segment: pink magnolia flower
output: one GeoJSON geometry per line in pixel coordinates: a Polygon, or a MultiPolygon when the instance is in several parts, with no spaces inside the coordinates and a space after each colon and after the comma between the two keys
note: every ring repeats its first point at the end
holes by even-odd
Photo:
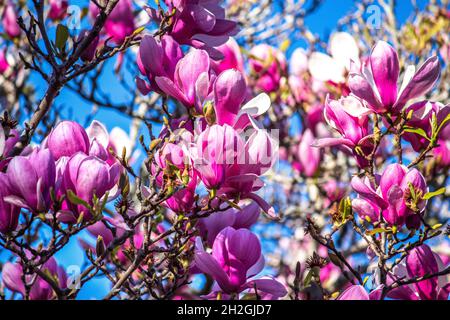
{"type": "MultiPolygon", "coordinates": [[[[122,168],[120,164],[116,163],[111,166],[96,156],[87,155],[80,152],[70,157],[62,171],[62,192],[67,192],[70,190],[79,198],[83,200],[92,206],[94,197],[102,201],[107,192],[110,192],[117,184],[122,168]]],[[[75,222],[77,217],[83,213],[84,220],[87,221],[92,218],[92,212],[82,204],[74,204],[69,201],[67,203],[68,209],[72,212],[61,212],[60,217],[61,221],[66,222],[75,222]]]]}
{"type": "MultiPolygon", "coordinates": [[[[223,57],[221,52],[214,48],[225,43],[229,37],[235,35],[238,31],[236,22],[225,19],[225,10],[220,5],[219,1],[201,0],[178,0],[174,1],[168,0],[164,0],[169,12],[175,11],[173,18],[173,26],[169,34],[181,45],[189,45],[195,48],[206,50],[213,59],[219,59],[223,57]]],[[[162,18],[157,10],[152,8],[148,8],[148,12],[151,18],[156,21],[160,21],[162,18]]]]}
{"type": "Polygon", "coordinates": [[[230,37],[226,43],[216,48],[220,52],[223,54],[223,59],[216,61],[215,60],[211,61],[212,67],[216,74],[220,74],[222,72],[230,69],[234,69],[244,73],[244,59],[242,55],[241,50],[238,44],[234,39],[235,38],[230,37]]]}
{"type": "Polygon", "coordinates": [[[255,73],[256,81],[256,86],[263,91],[268,92],[273,92],[278,90],[281,78],[286,72],[286,60],[284,54],[277,49],[266,44],[261,44],[254,47],[250,50],[250,56],[249,63],[251,71],[255,73]]]}
{"type": "MultiPolygon", "coordinates": [[[[388,274],[388,284],[398,280],[406,280],[428,275],[434,274],[445,269],[446,265],[445,266],[439,256],[430,249],[428,245],[424,244],[411,250],[405,260],[401,263],[394,267],[393,272],[388,274]]],[[[435,277],[415,283],[398,287],[386,294],[389,298],[405,300],[447,300],[450,292],[450,280],[447,274],[442,276],[435,277]]]]}
{"type": "Polygon", "coordinates": [[[17,11],[16,13],[15,5],[9,0],[8,0],[4,8],[2,19],[2,25],[5,33],[11,38],[15,38],[19,36],[21,32],[21,30],[17,22],[18,16],[17,11]]]}
{"type": "Polygon", "coordinates": [[[327,123],[340,134],[343,138],[327,138],[319,139],[314,145],[318,147],[338,146],[354,154],[358,162],[359,166],[363,167],[367,165],[366,159],[355,150],[358,146],[365,154],[369,154],[372,150],[372,144],[371,135],[369,131],[369,119],[368,115],[370,111],[360,100],[353,96],[347,97],[343,97],[339,100],[332,100],[327,97],[325,105],[324,114],[327,123]]]}
{"type": "MultiPolygon", "coordinates": [[[[24,297],[26,293],[23,281],[23,269],[19,262],[16,263],[6,262],[3,267],[2,272],[2,279],[4,286],[14,292],[20,293],[24,297]]],[[[30,300],[49,300],[55,297],[55,294],[53,289],[49,283],[38,275],[36,279],[31,275],[25,275],[25,281],[31,286],[30,293],[30,300]]],[[[63,268],[57,264],[56,260],[52,257],[44,264],[41,270],[52,276],[58,282],[58,286],[62,289],[65,289],[67,285],[67,275],[63,268]]]]}
{"type": "Polygon", "coordinates": [[[141,41],[137,57],[137,63],[140,71],[150,82],[149,84],[137,76],[136,80],[138,87],[142,94],[147,94],[151,91],[161,91],[155,80],[156,77],[164,77],[173,81],[176,67],[178,62],[183,56],[183,52],[178,44],[171,36],[165,35],[159,40],[156,40],[153,36],[145,35],[141,41]]]}
{"type": "MultiPolygon", "coordinates": [[[[411,119],[405,124],[410,127],[422,129],[430,139],[432,134],[432,127],[431,123],[434,115],[436,118],[437,126],[439,126],[450,112],[450,105],[445,106],[438,102],[422,101],[409,106],[405,111],[406,114],[411,114],[411,119]]],[[[411,145],[416,152],[419,152],[428,146],[430,142],[426,138],[411,132],[405,132],[402,136],[405,140],[411,143],[411,145]]],[[[439,137],[445,138],[445,131],[444,130],[450,122],[448,122],[441,130],[439,137]]]]}
{"type": "Polygon", "coordinates": [[[55,160],[57,160],[64,156],[70,157],[78,152],[88,154],[90,146],[89,138],[85,130],[82,126],[75,122],[71,121],[62,121],[51,131],[47,138],[46,143],[47,148],[50,150],[55,160]]]}
{"type": "Polygon", "coordinates": [[[257,237],[253,233],[246,229],[240,229],[236,230],[231,227],[227,227],[218,234],[214,242],[211,255],[204,250],[200,241],[197,241],[197,249],[195,253],[195,267],[202,272],[211,275],[217,283],[222,291],[229,294],[240,293],[246,290],[251,290],[255,288],[259,291],[269,294],[277,298],[281,298],[287,294],[286,290],[282,284],[272,278],[248,279],[261,272],[264,266],[264,258],[261,253],[261,246],[257,237]]]}
{"type": "Polygon", "coordinates": [[[50,9],[49,10],[48,14],[48,18],[52,20],[61,20],[67,15],[67,11],[68,5],[69,5],[68,0],[49,0],[50,9]]]}
{"type": "Polygon", "coordinates": [[[232,208],[222,212],[217,212],[199,220],[199,227],[203,238],[206,238],[209,245],[213,245],[215,239],[219,232],[227,227],[232,227],[235,229],[243,229],[241,228],[249,229],[257,220],[260,214],[261,209],[259,207],[254,201],[244,207],[240,210],[232,208]]]}
{"type": "Polygon", "coordinates": [[[246,143],[237,131],[227,124],[222,125],[224,126],[216,125],[209,127],[198,136],[195,143],[190,149],[194,167],[200,178],[208,189],[217,190],[217,194],[225,194],[232,198],[240,196],[240,199],[251,199],[258,203],[263,210],[270,215],[274,216],[274,210],[261,198],[255,194],[264,184],[259,176],[266,172],[272,165],[274,160],[274,147],[273,142],[266,132],[259,130],[255,130],[246,143]]]}
{"type": "Polygon", "coordinates": [[[29,154],[14,157],[9,163],[6,173],[7,173],[12,192],[10,196],[5,197],[5,200],[19,207],[26,208],[34,212],[44,212],[48,210],[51,204],[50,193],[50,189],[55,187],[56,170],[54,158],[48,149],[44,149],[34,148],[29,154]]]}
{"type": "Polygon", "coordinates": [[[214,82],[214,78],[210,71],[210,60],[208,54],[203,50],[194,49],[179,60],[175,68],[174,78],[172,79],[166,75],[156,76],[155,79],[157,85],[161,91],[184,104],[187,108],[195,108],[199,114],[203,112],[203,103],[204,99],[211,91],[211,87],[214,82]]]}
{"type": "MultiPolygon", "coordinates": [[[[172,166],[176,167],[179,171],[179,174],[182,180],[187,178],[187,181],[176,181],[180,185],[185,185],[181,189],[177,191],[168,199],[163,203],[168,207],[175,212],[179,213],[183,212],[184,213],[190,212],[195,200],[195,192],[198,180],[195,172],[192,168],[192,165],[188,155],[183,148],[182,145],[172,144],[174,143],[168,143],[155,154],[155,161],[159,169],[162,170],[156,178],[160,187],[163,186],[163,177],[165,169],[172,170],[172,166]]],[[[144,196],[148,193],[147,189],[143,188],[144,196]]],[[[156,168],[152,168],[153,173],[157,175],[156,168]]]]}
{"type": "Polygon", "coordinates": [[[363,64],[359,71],[356,65],[352,68],[348,82],[351,92],[367,102],[369,106],[374,112],[381,113],[389,112],[397,114],[403,109],[408,101],[421,96],[429,92],[438,79],[440,72],[440,67],[438,57],[434,56],[426,60],[422,66],[416,71],[414,66],[408,66],[405,72],[404,79],[399,90],[397,85],[400,69],[397,53],[389,44],[383,41],[379,41],[372,50],[371,54],[368,61],[368,65],[363,64]]]}
{"type": "MultiPolygon", "coordinates": [[[[133,4],[132,0],[119,0],[105,22],[104,29],[107,35],[112,38],[113,41],[118,44],[122,43],[126,37],[132,34],[135,29],[134,17],[133,12],[133,4]]],[[[100,11],[96,4],[94,2],[90,2],[89,10],[90,16],[94,19],[97,17],[100,11]]]]}
{"type": "Polygon", "coordinates": [[[372,185],[367,177],[363,179],[356,176],[351,181],[352,188],[359,194],[360,198],[353,200],[352,205],[354,210],[362,217],[368,217],[373,221],[378,221],[381,212],[384,219],[391,225],[395,225],[399,227],[406,223],[408,228],[418,228],[421,221],[419,215],[425,208],[426,201],[421,198],[427,193],[427,187],[425,179],[417,169],[408,170],[405,166],[397,164],[390,164],[385,170],[379,180],[379,185],[377,189],[372,185]],[[411,188],[415,192],[412,194],[411,188]]]}
{"type": "Polygon", "coordinates": [[[321,159],[321,150],[317,148],[312,146],[315,139],[311,130],[310,129],[306,129],[300,139],[300,143],[296,151],[296,158],[298,161],[294,162],[293,166],[307,177],[312,177],[317,171],[320,165],[321,159]]]}
{"type": "Polygon", "coordinates": [[[8,177],[5,173],[0,172],[0,233],[7,233],[12,231],[16,229],[20,212],[20,208],[10,204],[4,200],[4,197],[9,196],[12,192],[8,177]]]}

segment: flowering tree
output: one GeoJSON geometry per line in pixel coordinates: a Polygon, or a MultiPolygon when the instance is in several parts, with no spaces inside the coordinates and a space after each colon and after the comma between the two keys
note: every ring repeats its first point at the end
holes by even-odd
{"type": "Polygon", "coordinates": [[[339,21],[335,33],[322,38],[311,31],[305,19],[320,9],[324,1],[254,1],[176,0],[166,1],[100,0],[93,1],[39,0],[13,2],[1,1],[2,38],[0,45],[0,235],[1,299],[76,299],[88,283],[100,278],[109,284],[104,299],[338,299],[342,300],[397,299],[448,299],[450,291],[449,194],[448,188],[450,159],[449,44],[450,12],[447,1],[432,1],[423,8],[415,8],[414,18],[400,23],[395,19],[396,1],[363,2],[339,21]],[[105,124],[95,119],[99,110],[112,110],[130,122],[129,133],[116,126],[114,119],[105,124]],[[66,262],[74,245],[84,253],[76,264],[66,262]],[[71,104],[68,93],[89,107],[90,112],[71,104]],[[114,99],[114,91],[124,91],[127,99],[114,99]]]}

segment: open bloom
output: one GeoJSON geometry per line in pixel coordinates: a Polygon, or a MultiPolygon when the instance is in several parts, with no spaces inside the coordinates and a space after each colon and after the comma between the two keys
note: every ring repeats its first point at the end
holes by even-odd
{"type": "Polygon", "coordinates": [[[349,78],[348,83],[352,93],[357,96],[366,101],[371,109],[378,113],[390,112],[395,114],[400,112],[405,106],[408,101],[421,96],[427,93],[431,89],[438,79],[440,72],[440,67],[438,57],[434,56],[426,60],[422,66],[416,71],[415,66],[408,66],[405,72],[404,79],[399,90],[397,86],[400,69],[398,56],[394,48],[384,41],[379,41],[373,48],[368,61],[368,65],[363,64],[360,68],[353,66],[349,78]]]}
{"type": "Polygon", "coordinates": [[[18,16],[16,11],[15,6],[10,0],[8,0],[4,8],[2,19],[2,24],[4,31],[10,38],[14,38],[19,36],[21,32],[21,30],[17,22],[18,16]]]}
{"type": "MultiPolygon", "coordinates": [[[[25,296],[26,292],[24,283],[23,282],[23,269],[21,264],[17,262],[17,263],[6,262],[3,267],[2,272],[2,280],[4,285],[10,290],[21,294],[25,296]]],[[[49,300],[55,297],[54,291],[50,284],[44,279],[37,274],[35,280],[33,275],[26,275],[25,278],[26,283],[31,286],[30,292],[29,292],[31,300],[49,300]]],[[[56,260],[52,257],[43,265],[41,270],[49,275],[56,280],[60,289],[65,289],[67,286],[67,276],[63,268],[57,264],[56,260]]]]}
{"type": "MultiPolygon", "coordinates": [[[[132,34],[135,28],[133,10],[133,5],[132,0],[119,0],[105,22],[104,29],[107,35],[112,38],[113,41],[118,44],[122,43],[124,39],[128,36],[132,34]]],[[[96,4],[94,2],[90,2],[89,11],[91,17],[95,19],[100,11],[96,4]]]]}
{"type": "Polygon", "coordinates": [[[160,90],[170,96],[184,104],[186,107],[190,108],[194,107],[198,113],[202,112],[202,106],[203,98],[205,98],[211,90],[213,79],[210,73],[210,60],[208,54],[203,50],[194,49],[179,60],[175,68],[174,78],[172,79],[166,74],[155,77],[156,83],[160,90]]]}
{"type": "MultiPolygon", "coordinates": [[[[428,245],[424,244],[411,250],[406,258],[399,264],[395,266],[392,272],[387,275],[388,284],[398,280],[408,280],[427,275],[431,275],[439,272],[445,269],[446,265],[442,261],[438,254],[433,252],[428,245]]],[[[387,296],[392,299],[411,300],[447,300],[450,292],[450,279],[448,275],[442,275],[410,284],[398,287],[388,292],[387,296]]]]}
{"type": "Polygon", "coordinates": [[[352,204],[353,208],[362,217],[368,217],[373,221],[377,221],[381,213],[384,219],[391,225],[395,225],[399,227],[406,223],[409,228],[419,228],[421,219],[419,215],[424,209],[426,201],[421,198],[427,193],[427,187],[425,179],[417,169],[408,170],[405,166],[397,164],[390,164],[385,170],[379,180],[379,185],[376,191],[367,177],[363,179],[356,176],[351,181],[352,188],[359,194],[360,198],[353,200],[352,204]]]}
{"type": "Polygon", "coordinates": [[[253,233],[246,229],[240,229],[236,230],[231,227],[227,227],[218,234],[214,242],[211,254],[207,253],[203,248],[200,241],[197,241],[197,249],[195,253],[195,267],[201,271],[212,276],[217,282],[221,290],[226,293],[231,294],[253,289],[269,294],[276,298],[284,297],[287,292],[283,285],[272,278],[248,279],[261,272],[264,266],[264,259],[261,253],[261,246],[257,237],[253,233]]]}
{"type": "MultiPolygon", "coordinates": [[[[220,5],[219,1],[201,0],[178,0],[174,1],[168,0],[164,0],[169,12],[176,12],[173,16],[173,26],[169,33],[178,43],[192,46],[201,49],[206,50],[213,59],[219,59],[223,57],[220,51],[213,48],[221,45],[227,41],[229,37],[235,35],[238,31],[236,22],[225,19],[225,10],[220,5]]],[[[160,21],[162,18],[157,10],[152,8],[148,8],[148,12],[153,20],[160,21]]]]}
{"type": "Polygon", "coordinates": [[[252,72],[254,72],[256,77],[256,86],[260,89],[266,92],[272,92],[278,90],[281,78],[286,72],[286,60],[284,54],[279,50],[266,44],[261,44],[252,48],[250,52],[250,57],[249,64],[252,72]]]}
{"type": "MultiPolygon", "coordinates": [[[[198,181],[197,176],[192,167],[192,165],[188,155],[182,147],[176,144],[169,143],[159,150],[155,156],[155,161],[158,167],[159,168],[151,168],[155,175],[160,168],[161,172],[156,178],[157,182],[159,186],[168,187],[164,184],[171,184],[173,188],[183,186],[180,190],[175,191],[173,195],[164,202],[165,205],[175,212],[181,212],[185,213],[190,211],[194,202],[196,186],[198,181]],[[167,179],[165,182],[163,178],[164,174],[167,179]]],[[[144,195],[146,194],[146,190],[144,187],[144,195]]]]}
{"type": "Polygon", "coordinates": [[[147,94],[151,91],[161,91],[154,79],[157,77],[165,77],[173,81],[176,67],[178,62],[183,56],[183,52],[178,44],[171,36],[165,35],[158,40],[150,35],[145,35],[141,40],[137,57],[137,63],[140,71],[150,82],[149,84],[140,78],[136,78],[137,85],[142,94],[147,94]]]}
{"type": "Polygon", "coordinates": [[[264,130],[255,130],[246,142],[235,129],[227,124],[222,126],[216,125],[209,127],[198,136],[195,143],[191,148],[191,156],[193,160],[194,167],[200,178],[208,189],[217,190],[217,194],[225,194],[230,197],[234,198],[238,196],[242,199],[248,198],[257,202],[265,212],[270,215],[274,215],[274,210],[261,198],[255,194],[264,184],[259,176],[265,173],[272,165],[275,158],[274,154],[275,146],[270,136],[264,130]]]}
{"type": "Polygon", "coordinates": [[[27,155],[16,156],[10,162],[8,166],[7,173],[12,191],[11,196],[6,197],[7,201],[20,207],[26,208],[35,212],[43,212],[48,210],[51,204],[50,193],[51,188],[55,187],[56,168],[54,159],[51,153],[48,149],[43,149],[35,148],[27,155]]]}
{"type": "Polygon", "coordinates": [[[372,141],[369,129],[369,118],[370,110],[360,100],[353,96],[344,97],[339,100],[332,100],[327,97],[325,105],[324,114],[327,123],[340,134],[343,138],[327,138],[319,139],[314,145],[317,147],[338,146],[347,150],[354,154],[360,166],[364,167],[367,161],[361,153],[357,151],[357,147],[365,154],[369,154],[372,150],[372,141]]]}
{"type": "Polygon", "coordinates": [[[0,233],[7,233],[16,229],[20,212],[20,208],[10,204],[4,200],[4,197],[9,196],[11,192],[10,184],[7,175],[1,172],[0,173],[0,233]]]}

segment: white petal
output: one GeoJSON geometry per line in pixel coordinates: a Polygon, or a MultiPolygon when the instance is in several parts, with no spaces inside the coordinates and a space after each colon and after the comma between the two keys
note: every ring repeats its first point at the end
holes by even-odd
{"type": "Polygon", "coordinates": [[[343,32],[336,32],[331,36],[329,44],[329,51],[334,59],[338,60],[342,64],[348,69],[350,68],[350,63],[352,59],[355,63],[359,63],[359,49],[357,44],[355,40],[349,33],[343,32]]]}
{"type": "Polygon", "coordinates": [[[99,144],[100,143],[104,148],[107,148],[109,143],[109,136],[108,131],[107,131],[105,126],[101,123],[96,120],[93,120],[91,124],[86,130],[90,140],[91,141],[95,138],[99,144]]]}
{"type": "Polygon", "coordinates": [[[252,99],[244,105],[241,109],[238,114],[238,118],[241,114],[246,113],[255,117],[264,114],[271,106],[271,101],[269,96],[265,93],[262,93],[252,99]]]}
{"type": "Polygon", "coordinates": [[[325,82],[328,81],[332,81],[336,83],[344,82],[343,74],[345,73],[345,67],[339,61],[334,59],[326,54],[319,52],[313,52],[310,57],[308,64],[308,67],[311,74],[315,79],[325,82]]]}

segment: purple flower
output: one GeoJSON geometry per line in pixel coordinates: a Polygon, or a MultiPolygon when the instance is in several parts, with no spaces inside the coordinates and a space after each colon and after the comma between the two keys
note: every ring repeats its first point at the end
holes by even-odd
{"type": "MultiPolygon", "coordinates": [[[[23,269],[20,263],[16,263],[6,262],[3,267],[2,272],[3,285],[12,291],[19,293],[25,296],[25,287],[23,281],[23,269]]],[[[25,281],[31,286],[30,293],[30,300],[49,300],[55,297],[55,294],[53,289],[49,283],[38,275],[36,279],[31,275],[25,275],[25,281]]],[[[42,271],[52,276],[57,282],[60,289],[65,289],[67,285],[67,276],[63,268],[57,264],[56,260],[52,256],[42,267],[42,271]]]]}
{"type": "Polygon", "coordinates": [[[51,202],[50,195],[50,190],[55,187],[56,170],[54,158],[48,149],[43,149],[35,148],[28,155],[16,156],[10,162],[7,169],[7,173],[13,195],[6,197],[7,201],[20,207],[26,208],[35,212],[46,212],[50,207],[51,202]]]}
{"type": "Polygon", "coordinates": [[[367,159],[357,151],[357,146],[364,154],[368,154],[372,151],[373,145],[369,129],[369,118],[370,110],[365,106],[363,102],[353,96],[344,97],[339,100],[332,100],[327,97],[325,105],[324,114],[327,123],[340,134],[343,138],[325,138],[317,140],[314,146],[321,147],[338,146],[353,153],[360,167],[365,167],[367,164],[367,159]]]}
{"type": "Polygon", "coordinates": [[[434,56],[426,60],[424,64],[416,71],[414,66],[408,66],[405,72],[404,79],[400,89],[397,86],[400,69],[398,56],[394,48],[384,41],[379,41],[373,48],[369,58],[368,65],[362,65],[361,70],[355,70],[356,66],[352,66],[348,83],[352,93],[367,102],[372,110],[377,113],[382,113],[389,112],[397,114],[403,109],[408,101],[426,94],[433,86],[436,82],[440,73],[440,67],[438,57],[434,56]]]}
{"type": "MultiPolygon", "coordinates": [[[[82,153],[77,153],[68,160],[63,172],[62,183],[62,187],[65,192],[71,191],[79,198],[83,200],[92,206],[94,197],[101,201],[107,192],[111,191],[118,181],[122,168],[119,163],[110,166],[104,161],[94,156],[89,156],[82,153]]],[[[82,204],[75,205],[69,201],[68,206],[76,218],[83,213],[85,221],[92,219],[92,212],[82,204]]]]}
{"type": "Polygon", "coordinates": [[[156,40],[152,35],[145,35],[141,40],[137,58],[137,63],[140,71],[150,82],[150,84],[139,78],[136,78],[137,85],[142,94],[147,94],[151,91],[161,91],[155,81],[155,77],[165,77],[173,81],[174,79],[175,70],[178,62],[183,56],[183,52],[178,44],[172,37],[165,35],[158,40],[156,40]]]}
{"type": "Polygon", "coordinates": [[[277,91],[280,85],[281,78],[286,71],[286,60],[282,52],[275,48],[265,44],[261,44],[252,48],[250,52],[251,59],[249,61],[251,70],[256,74],[257,79],[256,86],[263,91],[267,93],[277,91]]]}
{"type": "Polygon", "coordinates": [[[255,234],[246,229],[240,229],[236,230],[231,227],[227,227],[218,234],[214,242],[211,255],[203,249],[202,244],[197,241],[197,249],[195,253],[195,268],[213,277],[223,292],[230,294],[238,294],[246,290],[251,290],[255,288],[259,291],[269,294],[277,298],[281,298],[287,294],[286,290],[282,284],[275,280],[270,278],[254,279],[255,280],[248,279],[257,274],[264,268],[264,259],[261,253],[261,246],[258,239],[255,234]]]}
{"type": "MultiPolygon", "coordinates": [[[[407,280],[428,275],[432,275],[445,269],[446,265],[444,265],[439,255],[433,252],[428,245],[424,244],[411,250],[405,260],[401,263],[394,267],[393,272],[388,274],[388,284],[398,280],[407,280]]],[[[392,299],[411,300],[447,300],[450,292],[450,282],[446,274],[438,277],[435,277],[417,282],[412,284],[401,286],[390,291],[387,296],[392,299]]]]}
{"type": "MultiPolygon", "coordinates": [[[[166,170],[168,170],[165,174],[171,175],[174,167],[180,171],[176,180],[168,183],[174,183],[178,185],[184,185],[181,189],[177,191],[163,203],[175,212],[189,212],[195,200],[195,192],[198,180],[195,172],[192,168],[191,162],[188,156],[185,152],[182,145],[168,143],[155,154],[155,161],[158,168],[154,166],[152,168],[152,173],[157,174],[157,170],[161,169],[161,171],[156,178],[159,187],[164,186],[164,180],[163,178],[166,170]],[[180,181],[184,179],[188,181],[180,181]]],[[[191,133],[187,133],[188,139],[192,137],[191,133]]],[[[148,194],[146,187],[142,190],[148,194]]]]}
{"type": "MultiPolygon", "coordinates": [[[[220,5],[218,1],[204,0],[164,0],[169,12],[175,11],[173,18],[173,26],[169,33],[179,44],[192,46],[201,49],[206,50],[213,59],[219,59],[223,57],[220,51],[213,48],[223,44],[227,41],[229,37],[235,35],[238,31],[236,22],[225,19],[225,11],[220,5]]],[[[160,21],[162,18],[156,10],[152,8],[148,8],[148,12],[152,20],[160,21]]]]}
{"type": "Polygon", "coordinates": [[[17,226],[20,212],[20,208],[10,204],[3,199],[11,194],[11,189],[7,174],[0,172],[0,233],[7,233],[15,230],[17,226]]]}
{"type": "Polygon", "coordinates": [[[55,160],[59,160],[62,156],[66,156],[70,157],[78,152],[88,153],[90,145],[88,136],[84,128],[75,122],[69,121],[62,121],[51,131],[47,138],[46,144],[48,149],[50,150],[55,160]]]}
{"type": "Polygon", "coordinates": [[[175,70],[174,78],[172,79],[166,76],[156,76],[155,79],[157,85],[161,91],[184,104],[188,108],[195,108],[199,114],[203,112],[203,102],[206,97],[211,91],[212,84],[214,79],[210,73],[210,60],[208,54],[203,50],[194,49],[178,61],[175,70]]]}
{"type": "Polygon", "coordinates": [[[21,30],[17,22],[18,16],[16,11],[15,6],[10,0],[8,0],[4,8],[2,19],[2,25],[5,33],[11,38],[15,38],[19,36],[21,32],[21,30]]]}
{"type": "Polygon", "coordinates": [[[418,228],[420,225],[420,218],[418,215],[424,210],[426,201],[421,198],[427,193],[427,187],[425,179],[417,169],[413,169],[409,170],[404,166],[397,164],[390,164],[385,170],[379,180],[379,185],[376,190],[367,177],[363,179],[356,176],[353,178],[351,184],[353,189],[359,194],[360,198],[353,200],[352,204],[354,209],[362,218],[369,217],[371,221],[377,221],[381,213],[387,223],[400,227],[406,223],[409,228],[418,228]]]}

